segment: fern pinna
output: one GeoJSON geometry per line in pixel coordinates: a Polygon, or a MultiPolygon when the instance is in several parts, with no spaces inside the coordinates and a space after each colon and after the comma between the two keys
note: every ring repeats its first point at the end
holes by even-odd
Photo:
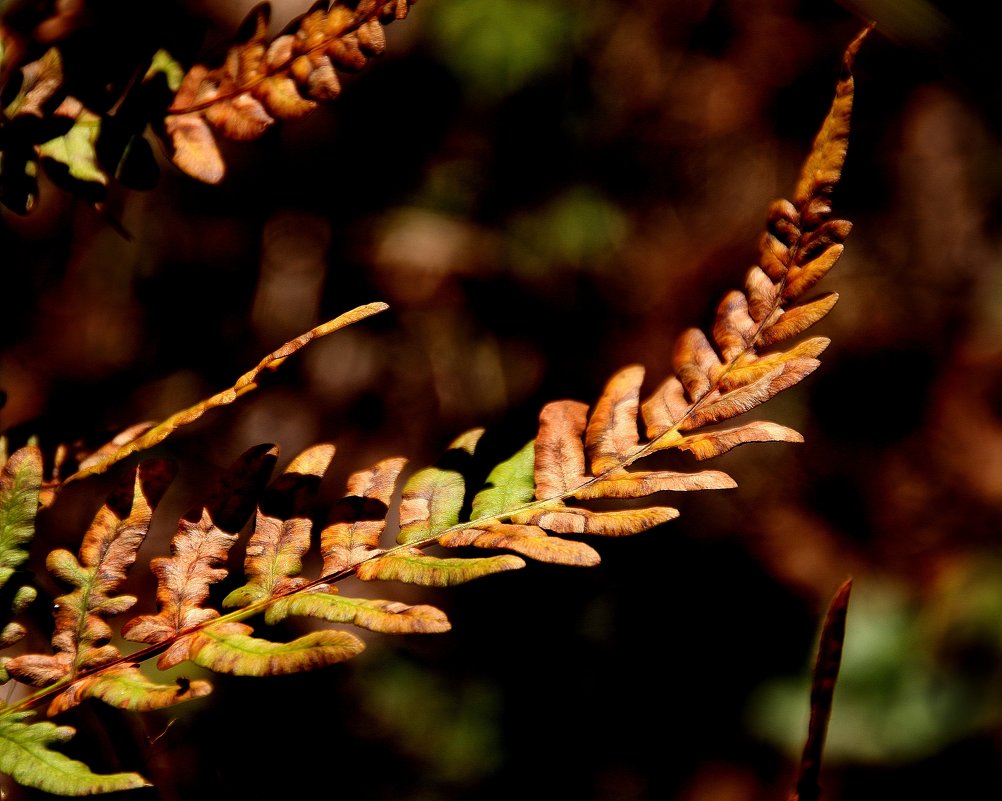
{"type": "MultiPolygon", "coordinates": [[[[73,729],[34,719],[41,711],[54,716],[92,697],[129,711],[161,708],[208,694],[211,686],[204,679],[157,685],[138,666],[154,656],[162,670],[188,660],[219,673],[261,676],[303,671],[339,663],[363,651],[363,641],[346,628],[321,628],[285,643],[256,637],[249,621],[261,614],[268,625],[297,615],[389,634],[443,632],[451,625],[436,607],[342,596],[336,582],[345,577],[443,587],[524,566],[524,558],[567,565],[595,565],[600,555],[575,535],[621,536],[647,530],[679,515],[673,506],[637,503],[660,492],[734,487],[732,478],[716,469],[684,472],[632,469],[636,463],[660,451],[680,449],[703,461],[749,442],[798,442],[798,432],[764,420],[721,426],[802,380],[815,369],[828,340],[820,336],[785,345],[831,311],[836,294],[803,299],[837,262],[851,224],[833,217],[829,198],[844,165],[853,95],[851,65],[865,32],[848,47],[833,104],[812,147],[791,201],[779,200],[770,207],[758,265],[749,269],[743,289],[724,296],[709,335],[693,328],[680,335],[673,353],[673,373],[642,402],[643,368],[629,365],[611,378],[594,406],[564,399],[544,406],[535,438],[490,471],[485,483],[471,483],[463,468],[478,447],[481,429],[458,436],[442,464],[418,470],[402,481],[406,460],[390,457],[350,476],[344,499],[330,510],[318,539],[322,566],[316,579],[300,575],[311,541],[311,498],[336,453],[333,444],[318,444],[295,457],[281,475],[268,483],[279,453],[269,444],[250,449],[230,468],[213,491],[181,518],[168,555],[154,559],[150,567],[157,578],[156,609],[128,619],[119,632],[142,648],[126,655],[112,643],[108,619],[132,608],[139,599],[119,592],[174,470],[163,460],[146,460],[128,471],[89,526],[77,555],[61,549],[48,554],[47,569],[72,589],[57,599],[51,654],[22,653],[2,660],[3,678],[34,689],[0,709],[0,770],[20,783],[58,794],[83,795],[144,786],[144,779],[134,772],[100,776],[52,747],[73,735],[73,729]],[[218,610],[209,604],[210,587],[227,577],[227,555],[249,517],[255,518],[244,561],[244,584],[227,594],[218,610]],[[480,557],[431,555],[432,546],[505,551],[480,557]],[[384,545],[388,516],[400,520],[394,545],[384,545]],[[626,500],[625,508],[594,510],[586,502],[626,500]]],[[[5,459],[0,480],[0,583],[6,589],[4,647],[24,638],[25,629],[13,619],[34,597],[22,571],[37,512],[66,482],[44,479],[38,448],[28,445],[5,459]]],[[[138,428],[84,462],[71,481],[102,471],[169,435],[176,428],[256,387],[256,378],[313,339],[385,308],[373,303],[310,332],[269,356],[228,390],[152,428],[138,428]]]]}

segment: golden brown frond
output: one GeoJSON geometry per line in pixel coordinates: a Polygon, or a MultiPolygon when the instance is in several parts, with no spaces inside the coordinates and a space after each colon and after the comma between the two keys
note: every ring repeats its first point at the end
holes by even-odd
{"type": "Polygon", "coordinates": [[[371,57],[385,50],[384,24],[404,18],[415,0],[363,0],[353,8],[338,1],[328,8],[314,8],[295,23],[294,30],[269,41],[268,30],[270,7],[266,3],[258,6],[247,16],[254,29],[248,40],[231,47],[222,65],[212,69],[200,64],[193,66],[183,78],[164,124],[174,146],[174,161],[183,171],[210,184],[222,180],[225,168],[212,131],[232,140],[256,139],[278,119],[293,119],[310,113],[319,102],[332,100],[342,91],[337,71],[352,72],[362,69],[371,57]]]}
{"type": "MultiPolygon", "coordinates": [[[[757,264],[748,271],[742,289],[726,293],[709,332],[691,328],[678,337],[671,354],[672,373],[641,403],[644,368],[632,364],[612,375],[593,407],[574,400],[557,400],[542,407],[536,438],[490,470],[481,451],[484,429],[474,428],[456,438],[439,464],[415,471],[400,483],[406,460],[395,456],[350,475],[345,496],[333,509],[319,538],[320,575],[301,576],[312,541],[312,500],[334,457],[334,445],[308,447],[266,488],[278,449],[264,444],[246,452],[203,500],[180,520],[169,555],[150,562],[157,580],[156,607],[125,622],[121,636],[144,645],[130,656],[120,653],[106,618],[130,610],[138,599],[118,593],[173,472],[160,460],[143,461],[110,496],[84,537],[78,557],[60,548],[48,555],[49,571],[75,589],[57,599],[52,654],[25,654],[0,664],[13,679],[42,689],[0,711],[0,760],[19,758],[27,735],[21,720],[45,699],[56,713],[92,697],[128,709],[153,709],[207,694],[211,687],[203,681],[156,685],[139,673],[138,662],[158,656],[161,670],[189,660],[209,670],[244,676],[288,674],[337,664],[363,651],[364,641],[346,630],[321,628],[281,643],[258,637],[246,621],[261,615],[270,626],[295,616],[395,635],[448,631],[447,615],[433,606],[340,595],[338,581],[348,577],[443,588],[524,567],[526,558],[569,566],[594,566],[600,554],[575,536],[621,537],[652,529],[678,516],[678,509],[645,500],[658,493],[732,488],[735,482],[718,470],[638,470],[634,463],[670,448],[704,460],[750,442],[800,442],[794,430],[765,420],[718,426],[756,407],[813,373],[829,341],[821,336],[790,342],[831,311],[838,296],[804,297],[836,264],[851,226],[831,216],[831,192],[843,168],[853,92],[850,67],[865,32],[848,48],[834,103],[815,142],[792,198],[771,204],[757,264]],[[214,608],[210,589],[229,575],[228,554],[250,516],[255,520],[244,561],[245,582],[214,608]],[[491,556],[437,556],[427,551],[437,548],[507,550],[491,556]],[[395,545],[382,543],[389,520],[398,523],[395,545]]],[[[209,163],[218,155],[209,126],[235,139],[257,136],[277,114],[293,115],[338,91],[335,69],[356,69],[383,47],[381,22],[406,15],[411,0],[396,0],[382,5],[364,0],[353,10],[339,5],[309,12],[291,33],[268,44],[266,11],[255,11],[253,33],[217,71],[198,66],[186,77],[178,96],[192,104],[174,109],[173,130],[191,129],[178,145],[202,148],[209,163]]],[[[72,479],[98,473],[257,387],[262,376],[314,339],[386,308],[371,303],[312,330],[269,355],[230,388],[149,428],[133,429],[94,456],[72,479]]],[[[9,460],[0,479],[0,511],[10,506],[16,530],[33,516],[41,461],[25,456],[9,460]],[[19,471],[26,487],[16,492],[19,471]]],[[[822,739],[838,653],[846,587],[821,655],[812,742],[822,739]]],[[[51,728],[34,728],[34,761],[50,759],[51,728]]],[[[21,563],[23,532],[15,530],[9,568],[21,563]]],[[[91,792],[104,785],[78,773],[78,784],[91,792]]],[[[23,774],[43,788],[43,770],[23,774]]],[[[805,801],[812,773],[797,788],[805,801]]],[[[804,762],[812,771],[817,751],[810,750],[804,762]]],[[[35,99],[24,96],[27,114],[35,99]]]]}

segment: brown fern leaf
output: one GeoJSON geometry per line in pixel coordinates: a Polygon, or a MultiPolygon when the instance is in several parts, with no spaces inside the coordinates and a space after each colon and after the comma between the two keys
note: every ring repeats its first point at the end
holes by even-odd
{"type": "Polygon", "coordinates": [[[219,480],[207,500],[190,511],[181,519],[178,531],[171,543],[172,556],[156,558],[151,563],[151,569],[158,580],[157,597],[158,613],[134,617],[122,627],[122,636],[132,641],[156,645],[167,642],[168,646],[158,659],[159,668],[165,669],[187,659],[189,642],[178,638],[181,633],[205,624],[219,616],[219,612],[204,606],[211,585],[224,579],[228,573],[225,564],[229,550],[237,540],[237,534],[252,511],[254,498],[269,476],[278,456],[277,447],[262,445],[246,451],[219,480]]]}
{"type": "Polygon", "coordinates": [[[242,607],[294,591],[305,585],[308,581],[299,575],[302,568],[302,557],[309,548],[312,522],[306,513],[306,504],[329,466],[334,454],[333,445],[322,444],[309,449],[296,457],[262,500],[257,512],[254,532],[248,543],[245,564],[246,584],[230,593],[223,602],[223,607],[242,607]]]}
{"type": "Polygon", "coordinates": [[[173,469],[163,460],[146,461],[132,470],[99,511],[84,538],[78,557],[61,548],[49,554],[46,566],[56,577],[75,587],[73,591],[56,599],[55,629],[52,639],[54,654],[28,654],[10,659],[6,664],[9,675],[17,680],[39,687],[72,683],[68,690],[55,698],[49,708],[52,714],[71,707],[87,697],[97,697],[120,707],[134,709],[158,708],[206,694],[208,686],[201,682],[191,682],[185,686],[153,684],[132,665],[124,664],[118,648],[108,642],[113,633],[104,618],[124,612],[136,603],[136,597],[113,594],[123,581],[148,530],[154,509],[173,477],[173,469]]]}
{"type": "Polygon", "coordinates": [[[331,511],[330,522],[320,534],[320,549],[323,559],[322,576],[334,576],[349,570],[355,565],[381,553],[380,542],[386,524],[385,519],[397,479],[406,462],[402,457],[384,459],[371,468],[352,474],[348,481],[346,497],[331,511]]]}
{"type": "MultiPolygon", "coordinates": [[[[347,495],[331,513],[331,521],[320,534],[320,550],[323,560],[322,577],[334,579],[348,575],[360,565],[374,561],[383,551],[379,546],[395,483],[405,463],[402,458],[389,458],[381,461],[371,468],[352,474],[348,481],[347,495]]],[[[408,605],[393,601],[351,598],[339,595],[333,583],[313,582],[307,591],[278,599],[266,612],[266,622],[275,623],[289,616],[306,616],[331,622],[348,624],[382,633],[435,633],[449,630],[450,624],[444,613],[434,607],[426,605],[408,605]]]]}
{"type": "Polygon", "coordinates": [[[256,139],[278,119],[300,118],[313,110],[319,102],[334,99],[341,91],[338,71],[356,71],[364,67],[371,56],[381,54],[385,48],[384,25],[395,19],[404,19],[415,0],[363,0],[353,8],[341,3],[319,5],[295,22],[293,31],[268,42],[269,4],[257,5],[244,23],[253,30],[247,40],[231,47],[223,64],[213,70],[201,64],[193,66],[184,77],[164,124],[174,146],[174,161],[182,170],[201,180],[214,184],[222,179],[225,168],[212,131],[232,140],[256,139]]]}
{"type": "Polygon", "coordinates": [[[796,441],[800,436],[786,428],[760,424],[694,434],[689,433],[743,414],[805,378],[819,365],[818,357],[828,344],[827,338],[815,337],[782,351],[773,347],[801,333],[829,313],[837,300],[835,292],[798,304],[799,299],[829,272],[840,256],[852,224],[831,217],[830,194],[840,176],[846,153],[853,96],[852,62],[870,28],[866,28],[847,48],[834,102],[805,163],[792,201],[780,200],[772,204],[760,246],[760,264],[749,269],[743,292],[730,292],[720,303],[712,333],[713,343],[697,328],[684,332],[676,344],[673,361],[675,371],[641,406],[649,442],[641,450],[646,453],[666,448],[688,449],[701,459],[717,455],[747,441],[796,441]]]}
{"type": "Polygon", "coordinates": [[[673,354],[673,374],[641,405],[639,398],[645,370],[629,365],[610,379],[591,413],[584,403],[564,399],[543,407],[536,441],[496,470],[473,503],[473,517],[465,524],[459,518],[465,491],[463,477],[456,471],[430,468],[415,475],[403,491],[399,548],[357,568],[361,578],[386,578],[440,585],[519,566],[517,562],[485,563],[477,570],[451,562],[440,571],[434,559],[418,551],[427,545],[498,547],[550,561],[587,564],[594,558],[581,551],[573,558],[546,533],[618,536],[645,530],[679,515],[671,506],[643,506],[602,512],[567,504],[567,500],[638,499],[658,492],[733,488],[733,479],[718,471],[679,472],[630,470],[634,462],[658,451],[677,447],[705,460],[748,442],[799,442],[802,436],[785,426],[759,420],[728,428],[712,427],[755,408],[812,373],[829,340],[816,336],[781,350],[773,347],[799,334],[830,311],[838,297],[834,293],[797,303],[836,263],[851,224],[831,217],[830,194],[844,163],[853,95],[852,62],[869,28],[847,47],[833,105],[814,143],[791,201],[774,202],[760,246],[760,265],[749,270],[743,291],[732,291],[721,300],[710,336],[693,327],[678,337],[673,354]],[[641,416],[648,439],[640,438],[641,416]]]}

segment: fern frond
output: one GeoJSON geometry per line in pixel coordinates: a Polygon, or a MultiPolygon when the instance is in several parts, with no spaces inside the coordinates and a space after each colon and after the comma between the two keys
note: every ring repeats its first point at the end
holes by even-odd
{"type": "MultiPolygon", "coordinates": [[[[611,378],[592,410],[579,401],[556,401],[543,407],[536,439],[491,471],[484,486],[471,486],[468,475],[483,429],[470,430],[453,442],[440,465],[417,470],[404,482],[397,511],[399,530],[394,547],[381,548],[390,499],[405,462],[392,458],[351,476],[348,494],[319,538],[324,572],[314,580],[299,576],[312,525],[300,507],[299,495],[326,472],[334,447],[319,445],[294,459],[287,473],[275,483],[258,511],[245,565],[247,583],[226,597],[227,614],[203,607],[210,585],[226,576],[223,561],[235,537],[220,530],[207,508],[183,519],[169,559],[154,560],[160,612],[131,620],[122,631],[128,638],[157,647],[162,669],[189,658],[217,670],[255,673],[298,669],[332,663],[362,649],[345,641],[278,644],[254,639],[244,620],[263,611],[269,623],[297,614],[388,631],[446,630],[448,622],[437,609],[337,597],[335,581],[352,574],[365,581],[390,580],[430,586],[448,586],[524,566],[523,557],[569,565],[595,565],[599,556],[591,546],[555,535],[623,536],[646,530],[679,516],[673,506],[652,505],[596,511],[579,502],[643,499],[656,493],[731,488],[735,481],[721,471],[648,471],[631,469],[634,463],[658,451],[677,447],[703,460],[749,442],[800,441],[797,431],[761,420],[729,428],[707,428],[759,405],[810,374],[828,341],[817,336],[781,351],[771,347],[832,307],[831,297],[797,306],[794,302],[834,264],[850,224],[829,218],[828,194],[841,171],[852,95],[851,63],[862,36],[848,48],[833,108],[823,125],[792,202],[774,202],[760,250],[762,265],[751,268],[743,292],[729,292],[721,303],[710,337],[695,328],[683,333],[674,347],[674,374],[642,405],[639,399],[644,373],[639,365],[625,368],[611,378]],[[425,552],[434,545],[450,548],[471,546],[515,552],[485,557],[440,557],[425,552]],[[639,431],[642,420],[649,438],[642,442],[639,431]],[[787,315],[797,322],[780,330],[787,315]]],[[[258,370],[300,347],[291,343],[247,375],[227,397],[252,384],[258,370]]],[[[166,436],[173,424],[152,428],[166,436]]],[[[132,442],[136,449],[146,444],[145,435],[132,442]]]]}
{"type": "Polygon", "coordinates": [[[167,646],[159,658],[158,667],[164,669],[187,660],[189,643],[178,635],[218,618],[220,612],[204,606],[211,585],[223,580],[228,574],[225,564],[229,550],[237,541],[238,533],[252,512],[254,499],[266,482],[277,459],[277,449],[266,444],[246,451],[218,481],[206,500],[189,511],[181,520],[171,544],[172,556],[153,559],[151,569],[158,579],[157,597],[158,613],[134,617],[121,628],[123,637],[135,642],[167,646]]]}
{"type": "Polygon", "coordinates": [[[779,199],[769,209],[767,228],[760,242],[760,263],[748,271],[743,292],[731,292],[720,302],[712,334],[717,351],[703,332],[691,328],[678,339],[674,355],[674,373],[641,405],[649,442],[641,453],[676,447],[687,449],[696,441],[699,454],[715,455],[739,444],[772,436],[788,441],[795,435],[787,429],[732,430],[706,434],[695,440],[682,434],[741,415],[805,378],[820,364],[817,358],[829,343],[824,337],[814,337],[784,351],[767,350],[799,334],[824,317],[838,301],[835,292],[800,304],[796,303],[836,264],[852,224],[831,217],[830,195],[841,174],[846,153],[853,96],[852,62],[870,28],[864,30],[847,48],[834,101],[801,172],[792,202],[779,199]]]}
{"type": "MultiPolygon", "coordinates": [[[[90,697],[129,709],[153,709],[208,693],[206,681],[157,686],[140,675],[137,664],[156,655],[161,670],[188,660],[215,672],[255,676],[291,673],[333,665],[361,653],[365,643],[351,631],[324,627],[282,643],[259,638],[247,621],[260,614],[271,625],[295,615],[392,634],[441,632],[449,629],[447,616],[435,607],[341,596],[337,583],[348,577],[443,587],[526,566],[525,559],[584,567],[599,562],[595,548],[564,535],[624,536],[647,530],[679,516],[678,508],[645,501],[657,493],[731,488],[735,481],[718,470],[634,470],[635,463],[661,451],[677,448],[703,460],[750,442],[799,442],[797,431],[761,420],[726,428],[715,426],[749,411],[802,380],[815,369],[828,340],[818,337],[777,349],[826,315],[836,296],[800,300],[836,263],[851,225],[831,217],[830,194],[843,169],[853,91],[851,64],[866,31],[848,47],[835,100],[809,155],[792,200],[772,204],[757,266],[748,271],[743,289],[724,296],[709,334],[694,328],[682,333],[673,349],[672,374],[642,403],[643,367],[630,365],[610,378],[593,407],[574,400],[557,400],[542,408],[535,438],[489,471],[479,469],[482,428],[458,436],[439,463],[402,478],[405,461],[397,456],[351,474],[345,498],[335,506],[318,538],[322,565],[316,578],[301,575],[312,537],[311,497],[334,457],[334,446],[320,443],[294,458],[284,473],[265,487],[278,450],[265,444],[246,452],[225,475],[217,488],[180,520],[169,557],[155,558],[157,612],[136,615],[122,627],[122,636],[145,647],[126,656],[109,642],[112,632],[105,618],[130,610],[137,599],[117,594],[170,476],[163,461],[144,461],[111,496],[86,533],[78,558],[61,549],[49,555],[49,570],[75,588],[58,599],[52,654],[27,654],[7,661],[10,676],[41,689],[23,701],[0,711],[0,768],[41,787],[38,766],[65,729],[21,729],[24,714],[50,698],[49,713],[60,712],[90,697]],[[244,584],[226,595],[224,611],[211,607],[210,587],[228,577],[227,556],[251,513],[255,519],[244,562],[244,584]],[[472,547],[507,552],[483,557],[436,555],[430,551],[472,547]],[[18,750],[31,739],[32,768],[20,768],[18,750]],[[383,545],[390,519],[400,521],[394,542],[383,545]],[[401,481],[399,505],[391,502],[401,481]]],[[[303,335],[269,356],[226,391],[172,417],[83,467],[72,479],[101,472],[127,456],[159,442],[211,408],[229,403],[257,386],[258,377],[313,339],[386,308],[371,303],[303,335]]],[[[349,19],[372,19],[381,9],[364,1],[349,19]]],[[[12,479],[2,479],[0,500],[26,512],[28,500],[6,501],[12,479]]],[[[258,58],[238,50],[233,60],[258,58]]],[[[390,5],[406,10],[407,0],[390,5]]]]}
{"type": "Polygon", "coordinates": [[[279,119],[299,118],[311,112],[319,102],[332,100],[341,92],[338,70],[354,72],[364,67],[370,57],[382,53],[385,48],[384,25],[395,19],[404,19],[415,0],[364,0],[353,7],[339,2],[314,8],[291,25],[293,30],[269,42],[268,29],[270,6],[265,2],[251,11],[245,23],[253,29],[247,41],[231,47],[222,66],[212,69],[198,63],[185,74],[164,123],[174,147],[174,163],[189,175],[211,184],[222,180],[225,168],[212,132],[234,140],[255,139],[279,119]]]}
{"type": "Polygon", "coordinates": [[[334,455],[334,446],[324,444],[313,447],[296,457],[262,500],[258,510],[254,531],[248,544],[244,568],[248,583],[232,592],[223,600],[222,607],[242,607],[281,595],[286,595],[299,589],[308,582],[299,575],[302,568],[302,557],[309,548],[312,522],[307,515],[306,503],[324,475],[334,455]]]}
{"type": "Polygon", "coordinates": [[[387,304],[377,302],[355,308],[311,330],[288,342],[261,360],[257,366],[240,377],[233,386],[189,408],[176,413],[164,421],[151,427],[144,425],[130,429],[137,435],[113,450],[103,449],[81,464],[81,469],[66,479],[66,483],[103,472],[129,455],[152,447],[165,439],[178,429],[195,421],[211,409],[230,404],[243,395],[258,388],[258,380],[261,375],[276,369],[290,356],[312,341],[387,309],[387,304]]]}
{"type": "MultiPolygon", "coordinates": [[[[659,451],[676,447],[704,459],[748,442],[799,441],[799,434],[781,425],[759,421],[725,429],[703,429],[752,409],[811,374],[827,341],[817,336],[781,351],[771,347],[820,318],[832,300],[794,303],[835,264],[850,225],[830,218],[829,195],[844,162],[852,90],[851,63],[865,33],[848,47],[834,103],[807,161],[792,202],[773,203],[760,250],[762,264],[749,270],[744,291],[725,295],[710,336],[694,328],[683,333],[674,349],[674,372],[644,404],[639,401],[644,372],[640,366],[627,367],[611,378],[591,412],[585,403],[563,399],[544,406],[535,440],[490,472],[485,487],[471,486],[467,474],[483,430],[473,429],[454,440],[441,464],[416,471],[404,482],[398,509],[399,529],[394,548],[380,548],[389,501],[404,462],[394,458],[352,476],[347,497],[320,538],[324,574],[313,580],[300,576],[311,524],[299,504],[306,487],[319,481],[333,456],[333,446],[316,446],[293,460],[288,472],[273,485],[259,509],[245,564],[247,583],[227,596],[224,605],[236,610],[224,615],[202,606],[210,584],[226,576],[222,563],[234,537],[220,530],[206,509],[182,521],[170,559],[157,560],[159,614],[138,617],[123,628],[126,637],[160,647],[162,668],[203,653],[199,663],[254,672],[328,663],[334,658],[327,642],[303,643],[290,650],[251,640],[244,618],[266,611],[274,621],[299,612],[345,623],[375,619],[380,628],[415,630],[411,623],[388,623],[385,614],[439,620],[434,613],[401,609],[383,601],[372,607],[352,601],[332,601],[335,580],[353,574],[364,580],[393,580],[432,586],[448,586],[525,565],[522,556],[564,564],[593,565],[599,557],[590,546],[551,536],[575,534],[621,536],[646,530],[678,516],[675,507],[652,505],[598,511],[578,504],[594,500],[638,500],[657,493],[731,488],[735,481],[721,471],[647,471],[630,469],[635,462],[659,451]],[[472,546],[516,552],[480,558],[435,556],[424,552],[434,545],[450,548],[472,546]],[[647,441],[640,440],[640,422],[646,423],[647,441]],[[780,329],[787,314],[797,322],[780,329]]],[[[289,355],[320,330],[316,329],[268,357],[228,391],[148,431],[115,455],[147,446],[211,406],[231,400],[253,386],[258,373],[289,355]]],[[[347,314],[322,329],[330,331],[382,308],[377,304],[347,314]]]]}
{"type": "Polygon", "coordinates": [[[54,654],[26,654],[9,659],[5,666],[11,678],[36,687],[60,689],[67,687],[50,705],[51,715],[69,708],[87,697],[99,697],[114,705],[131,709],[147,709],[170,705],[208,692],[205,684],[196,682],[186,687],[156,685],[144,679],[134,665],[123,665],[120,650],[109,642],[113,632],[104,619],[125,612],[138,601],[134,596],[113,594],[124,581],[149,528],[153,511],[173,477],[173,467],[161,460],[142,463],[119,485],[99,511],[85,535],[78,556],[59,548],[48,555],[46,566],[53,575],[75,589],[56,599],[55,628],[52,639],[54,654]]]}

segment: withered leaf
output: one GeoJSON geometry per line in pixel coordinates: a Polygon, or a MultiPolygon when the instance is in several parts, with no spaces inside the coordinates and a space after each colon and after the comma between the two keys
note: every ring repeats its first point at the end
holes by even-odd
{"type": "Polygon", "coordinates": [[[540,423],[535,444],[535,470],[536,498],[547,499],[561,496],[575,489],[586,480],[583,435],[586,426],[588,406],[578,401],[558,401],[547,404],[540,413],[539,419],[540,423]]]}
{"type": "Polygon", "coordinates": [[[394,457],[379,462],[371,468],[353,473],[348,480],[348,495],[332,510],[330,523],[320,532],[320,554],[324,558],[323,575],[335,575],[350,568],[381,552],[379,542],[386,525],[386,517],[397,478],[406,463],[406,459],[394,457]]]}
{"type": "Polygon", "coordinates": [[[223,601],[223,607],[242,607],[293,591],[306,584],[307,580],[299,575],[302,569],[302,558],[309,548],[312,525],[307,506],[334,457],[334,445],[323,444],[309,448],[293,459],[284,472],[272,485],[262,500],[256,516],[254,531],[247,546],[244,568],[248,581],[245,585],[232,591],[223,601]]]}
{"type": "Polygon", "coordinates": [[[733,488],[737,485],[732,478],[725,473],[713,470],[692,473],[664,471],[647,472],[643,471],[616,473],[605,479],[587,484],[574,495],[579,499],[598,498],[637,498],[663,491],[692,491],[733,488]]]}
{"type": "Polygon", "coordinates": [[[63,83],[62,61],[58,48],[49,48],[40,58],[25,65],[22,69],[22,82],[19,92],[3,111],[8,118],[29,115],[44,119],[46,105],[56,95],[63,83]]]}
{"type": "Polygon", "coordinates": [[[388,308],[385,303],[377,302],[358,307],[299,336],[264,358],[255,368],[241,376],[232,387],[168,418],[99,462],[92,464],[69,477],[67,481],[77,480],[89,475],[103,473],[112,465],[134,453],[151,447],[162,441],[176,430],[197,420],[208,410],[232,403],[241,396],[257,388],[259,376],[263,373],[276,369],[290,356],[313,340],[327,335],[388,308]]]}
{"type": "Polygon", "coordinates": [[[740,445],[753,442],[785,442],[798,443],[803,441],[803,437],[794,430],[778,424],[762,421],[756,421],[737,427],[698,433],[687,436],[675,443],[674,447],[690,452],[700,461],[718,456],[740,445]]]}
{"type": "Polygon", "coordinates": [[[251,140],[259,137],[276,121],[267,112],[261,102],[248,93],[242,93],[233,97],[213,103],[204,112],[206,119],[221,133],[228,138],[236,140],[251,140]]]}
{"type": "Polygon", "coordinates": [[[759,339],[762,346],[768,346],[796,336],[806,330],[828,314],[836,304],[839,297],[837,293],[830,292],[809,303],[793,307],[784,311],[777,321],[762,331],[759,339]]]}
{"type": "Polygon", "coordinates": [[[577,566],[593,566],[599,564],[600,556],[594,549],[583,543],[550,536],[538,526],[497,523],[483,528],[472,528],[454,532],[440,538],[439,543],[446,547],[470,546],[494,549],[506,549],[541,562],[577,566]]]}
{"type": "MultiPolygon", "coordinates": [[[[225,564],[229,550],[236,541],[237,533],[250,513],[256,492],[267,479],[277,458],[277,448],[261,446],[246,451],[217,482],[205,501],[188,512],[180,521],[178,530],[171,543],[171,556],[154,558],[150,568],[158,580],[156,614],[139,615],[122,626],[122,636],[132,641],[156,644],[172,640],[182,632],[214,620],[219,614],[215,609],[203,607],[211,585],[224,579],[228,573],[225,564]]],[[[158,666],[165,669],[188,659],[189,639],[181,638],[172,643],[159,659],[158,666]]]]}
{"type": "Polygon", "coordinates": [[[208,695],[212,689],[211,685],[202,679],[179,684],[166,685],[149,681],[135,665],[122,665],[77,680],[55,698],[47,710],[51,716],[68,710],[88,698],[96,698],[114,707],[135,711],[147,711],[164,708],[208,695]]]}
{"type": "Polygon", "coordinates": [[[46,566],[59,579],[73,586],[75,590],[56,599],[55,629],[52,639],[54,655],[28,654],[10,659],[5,666],[11,676],[36,686],[45,686],[115,660],[119,655],[118,648],[108,643],[112,633],[104,618],[127,611],[137,600],[129,595],[112,595],[123,582],[149,527],[153,511],[173,477],[173,468],[164,460],[150,460],[134,468],[109,496],[86,532],[77,557],[62,548],[49,553],[46,566]]]}
{"type": "Polygon", "coordinates": [[[534,525],[550,531],[563,534],[591,534],[605,536],[623,536],[635,534],[676,518],[679,514],[678,510],[670,507],[649,507],[645,509],[598,512],[583,509],[567,507],[550,508],[521,513],[513,516],[513,522],[523,525],[534,525]]]}
{"type": "Polygon", "coordinates": [[[597,475],[620,467],[625,459],[633,455],[637,448],[639,440],[637,421],[640,388],[644,377],[644,368],[637,364],[621,370],[608,382],[587,423],[585,441],[593,475],[597,475]]]}
{"type": "Polygon", "coordinates": [[[386,524],[385,519],[396,481],[407,460],[395,457],[382,460],[371,468],[353,473],[348,480],[347,495],[331,512],[331,521],[322,531],[320,537],[320,552],[323,559],[322,576],[333,576],[351,568],[380,552],[379,543],[386,524]]]}

